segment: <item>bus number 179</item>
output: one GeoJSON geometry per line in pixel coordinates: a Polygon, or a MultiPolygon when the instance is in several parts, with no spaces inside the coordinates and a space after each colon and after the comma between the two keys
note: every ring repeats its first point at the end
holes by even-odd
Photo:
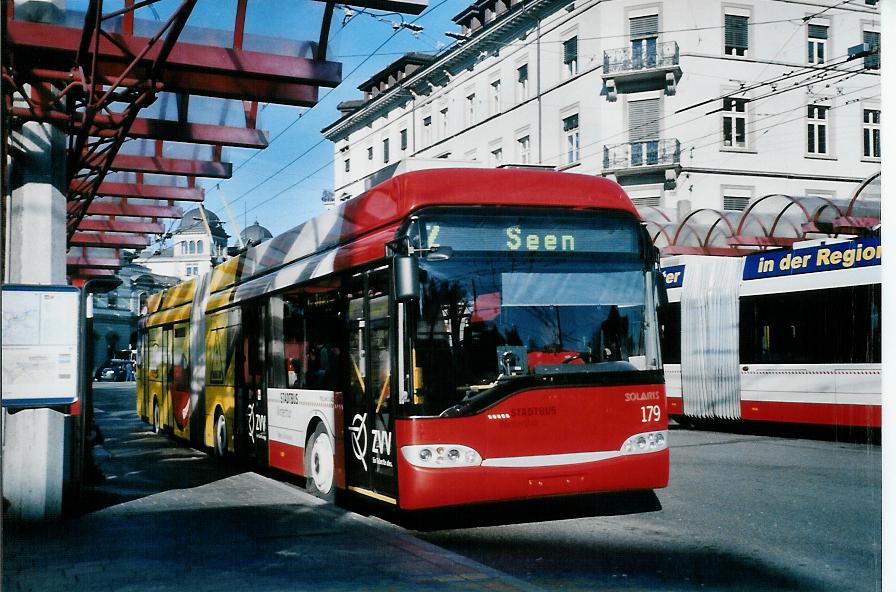
{"type": "Polygon", "coordinates": [[[655,421],[660,421],[661,417],[661,410],[659,405],[653,405],[649,406],[641,406],[642,418],[642,423],[647,423],[655,421]]]}

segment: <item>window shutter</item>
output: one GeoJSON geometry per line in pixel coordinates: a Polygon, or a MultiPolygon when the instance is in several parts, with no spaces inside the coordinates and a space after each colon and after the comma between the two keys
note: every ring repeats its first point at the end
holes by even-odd
{"type": "MultiPolygon", "coordinates": [[[[872,50],[880,51],[880,33],[869,31],[863,31],[863,42],[871,47],[872,50]]],[[[875,53],[864,58],[864,67],[867,69],[880,69],[880,53],[875,53]]]]}
{"type": "Polygon", "coordinates": [[[647,99],[649,100],[634,101],[629,103],[629,138],[631,142],[659,139],[659,99],[647,99]]]}
{"type": "Polygon", "coordinates": [[[743,49],[748,49],[748,17],[736,15],[731,15],[725,14],[725,43],[726,47],[731,47],[743,49]]]}
{"type": "Polygon", "coordinates": [[[573,37],[563,43],[564,49],[564,63],[567,64],[572,62],[577,59],[577,37],[573,37]]]}
{"type": "Polygon", "coordinates": [[[650,16],[635,17],[630,19],[630,35],[632,40],[642,38],[657,37],[659,29],[658,26],[658,15],[648,15],[650,16]]]}
{"type": "Polygon", "coordinates": [[[723,210],[733,210],[744,211],[748,207],[750,199],[749,197],[728,196],[723,196],[723,210]]]}
{"type": "Polygon", "coordinates": [[[828,27],[821,25],[815,25],[809,24],[808,29],[809,37],[815,39],[828,39],[828,27]]]}

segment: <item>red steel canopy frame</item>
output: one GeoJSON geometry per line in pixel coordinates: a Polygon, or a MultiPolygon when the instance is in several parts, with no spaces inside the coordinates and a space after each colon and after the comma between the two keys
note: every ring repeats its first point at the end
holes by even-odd
{"type": "Polygon", "coordinates": [[[849,200],[839,200],[822,196],[805,196],[797,197],[781,194],[770,194],[753,201],[745,211],[718,210],[705,208],[690,212],[679,221],[672,212],[651,206],[638,209],[654,242],[663,255],[692,254],[722,256],[743,256],[759,250],[791,246],[799,241],[826,236],[837,237],[874,234],[881,221],[880,197],[879,193],[880,173],[876,173],[861,183],[849,200]]]}
{"type": "MultiPolygon", "coordinates": [[[[69,276],[74,284],[117,268],[121,248],[138,248],[150,243],[149,235],[164,231],[159,219],[183,215],[176,201],[203,201],[203,190],[196,187],[196,177],[230,178],[231,164],[220,161],[223,146],[263,149],[268,145],[268,132],[255,129],[258,101],[303,107],[316,105],[319,87],[336,87],[341,81],[341,64],[326,60],[327,39],[335,3],[325,2],[319,40],[305,43],[306,55],[284,55],[243,49],[248,0],[237,0],[230,48],[179,41],[198,0],[182,0],[151,37],[135,36],[135,14],[159,0],[125,0],[123,9],[103,12],[103,0],[91,0],[80,27],[15,20],[13,0],[2,1],[3,165],[5,178],[10,129],[29,121],[51,123],[67,133],[67,226],[69,276]],[[189,121],[190,98],[196,96],[242,101],[245,126],[213,125],[189,121]],[[187,160],[165,156],[165,141],[212,146],[212,160],[187,160]],[[141,111],[154,103],[163,92],[177,96],[177,119],[141,118],[141,111]],[[154,146],[153,154],[119,154],[124,143],[131,139],[147,140],[154,146]],[[143,174],[174,175],[177,186],[144,184],[143,174]],[[105,179],[110,172],[136,172],[136,183],[109,182],[105,179]],[[102,247],[103,255],[91,255],[89,247],[102,247]],[[140,200],[154,200],[151,205],[140,205],[140,200]]],[[[352,5],[417,14],[427,6],[426,0],[357,0],[352,5]]]]}

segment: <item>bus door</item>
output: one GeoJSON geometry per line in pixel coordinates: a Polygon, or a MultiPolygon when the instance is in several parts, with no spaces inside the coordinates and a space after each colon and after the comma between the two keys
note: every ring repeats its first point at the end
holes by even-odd
{"type": "Polygon", "coordinates": [[[242,332],[238,353],[235,417],[235,442],[237,453],[263,464],[267,463],[268,454],[267,445],[267,409],[264,380],[266,355],[265,320],[264,307],[256,303],[250,303],[242,308],[242,332]]]}
{"type": "Polygon", "coordinates": [[[165,330],[168,335],[168,346],[170,365],[169,380],[166,392],[169,403],[169,424],[174,428],[176,436],[189,437],[188,429],[191,410],[190,406],[189,327],[189,322],[181,322],[175,324],[172,328],[165,330]]]}
{"type": "Polygon", "coordinates": [[[345,395],[346,483],[349,489],[385,501],[396,503],[397,482],[392,391],[388,280],[388,274],[382,269],[364,276],[365,290],[355,290],[356,297],[349,300],[349,386],[345,395]]]}
{"type": "Polygon", "coordinates": [[[161,413],[161,407],[163,399],[163,387],[165,383],[165,367],[164,330],[160,327],[151,327],[146,330],[144,342],[144,364],[145,372],[141,372],[144,400],[144,407],[148,421],[155,427],[161,428],[161,424],[164,417],[161,413]],[[157,406],[159,411],[158,422],[155,415],[157,406]]]}

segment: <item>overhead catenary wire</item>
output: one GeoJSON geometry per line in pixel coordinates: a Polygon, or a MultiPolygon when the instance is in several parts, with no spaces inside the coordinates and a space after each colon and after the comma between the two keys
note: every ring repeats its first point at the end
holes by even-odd
{"type": "MultiPolygon", "coordinates": [[[[306,156],[326,140],[322,139],[293,159],[287,164],[268,176],[260,182],[234,199],[233,202],[240,201],[263,185],[279,175],[284,171],[306,156]]],[[[839,8],[850,3],[846,1],[839,4],[827,7],[811,15],[798,18],[778,19],[749,23],[751,27],[787,22],[791,22],[797,25],[797,30],[810,19],[831,10],[839,8]]],[[[725,25],[711,25],[702,27],[689,27],[681,29],[668,29],[661,32],[666,34],[670,33],[718,29],[723,28],[725,25]]],[[[369,59],[375,55],[387,55],[378,51],[396,36],[397,31],[385,41],[373,52],[365,55],[367,59],[361,62],[349,75],[353,74],[369,59]]],[[[803,72],[792,71],[777,78],[777,82],[793,77],[809,74],[817,71],[818,67],[812,67],[803,72]]],[[[627,37],[626,33],[611,35],[584,37],[579,37],[580,40],[589,40],[619,38],[627,37]]],[[[281,136],[290,128],[301,120],[302,114],[274,137],[271,143],[281,136]]],[[[239,165],[235,171],[242,167],[259,153],[257,153],[239,165]]],[[[321,98],[322,102],[333,92],[332,88],[321,98]]],[[[748,92],[746,88],[737,89],[733,94],[748,92]]],[[[505,47],[512,47],[515,42],[499,44],[505,47]]],[[[440,7],[446,0],[431,8],[430,12],[440,7]]],[[[774,84],[776,81],[764,81],[760,85],[774,84]]],[[[714,97],[706,102],[711,102],[725,97],[714,97]]],[[[446,51],[453,51],[453,46],[446,49],[446,51]]],[[[328,162],[326,166],[332,164],[335,159],[328,162]]],[[[835,67],[836,63],[827,67],[835,67]]],[[[563,43],[559,39],[556,43],[563,43]]],[[[267,203],[268,199],[261,203],[267,203]]]]}
{"type": "MultiPolygon", "coordinates": [[[[327,138],[322,138],[298,156],[251,188],[233,199],[230,203],[235,203],[254,191],[291,166],[324,142],[327,138]]],[[[401,31],[396,30],[372,52],[345,76],[346,79],[350,77],[372,58],[401,31]]],[[[301,120],[304,115],[304,111],[268,142],[268,147],[272,144],[301,120]]],[[[262,152],[256,151],[248,158],[233,169],[234,174],[262,152]]],[[[334,92],[336,88],[330,88],[318,101],[318,106],[334,92]]],[[[435,11],[449,0],[442,0],[428,11],[435,11]]],[[[409,22],[415,22],[424,15],[421,15],[409,22]]]]}
{"type": "MultiPolygon", "coordinates": [[[[233,202],[237,202],[269,181],[297,162],[324,142],[323,138],[291,161],[245,192],[236,197],[233,202]]],[[[786,22],[796,22],[798,27],[812,19],[826,12],[850,3],[846,0],[839,4],[827,7],[813,14],[798,18],[778,19],[750,23],[749,27],[753,27],[786,22]]],[[[657,34],[664,34],[719,29],[724,28],[724,25],[710,25],[702,27],[690,27],[679,29],[667,29],[657,34]]],[[[380,55],[379,50],[392,40],[400,30],[399,28],[371,54],[364,54],[365,59],[352,70],[346,78],[353,74],[371,58],[375,55],[380,55]]],[[[599,40],[617,38],[627,38],[627,34],[602,35],[601,36],[579,37],[580,40],[599,40]]],[[[268,144],[272,144],[297,123],[302,119],[303,113],[277,134],[268,144]]],[[[379,16],[361,8],[354,14],[366,14],[384,22],[390,22],[380,17],[395,13],[387,13],[379,16]]],[[[247,164],[260,153],[256,152],[234,169],[234,173],[247,164]]],[[[430,9],[430,13],[445,4],[448,0],[443,1],[430,9]]],[[[320,100],[318,104],[328,97],[336,89],[330,89],[320,100]]],[[[513,47],[515,43],[498,43],[503,47],[513,47]]],[[[456,44],[446,48],[445,52],[452,51],[456,44]]],[[[551,42],[543,39],[542,44],[551,42]]],[[[413,19],[412,23],[423,16],[413,19]]],[[[561,39],[555,43],[564,43],[561,39]]],[[[525,45],[525,41],[521,46],[525,45]]]]}

